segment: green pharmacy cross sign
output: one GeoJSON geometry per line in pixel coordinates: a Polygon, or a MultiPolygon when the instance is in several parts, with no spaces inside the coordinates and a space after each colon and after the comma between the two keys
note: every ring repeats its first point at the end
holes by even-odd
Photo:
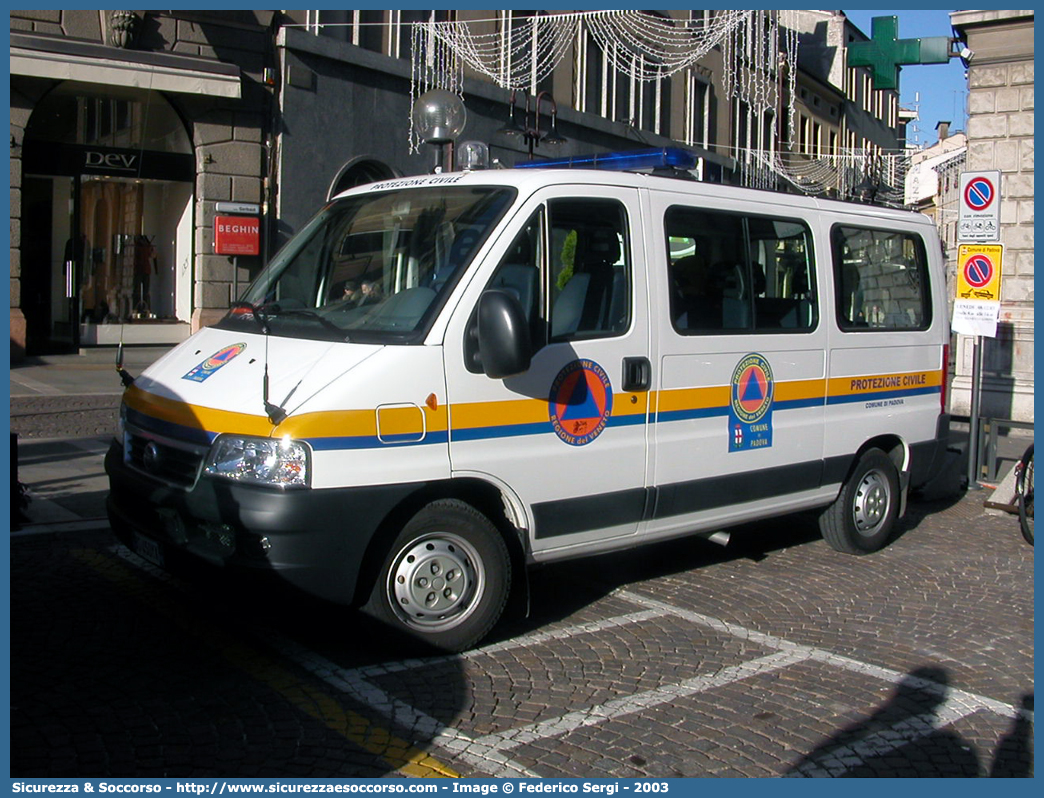
{"type": "Polygon", "coordinates": [[[847,62],[849,67],[870,67],[875,89],[896,89],[898,85],[899,66],[906,65],[948,63],[951,53],[951,41],[949,37],[936,37],[905,39],[898,39],[898,17],[872,17],[871,41],[849,43],[847,50],[847,62]]]}

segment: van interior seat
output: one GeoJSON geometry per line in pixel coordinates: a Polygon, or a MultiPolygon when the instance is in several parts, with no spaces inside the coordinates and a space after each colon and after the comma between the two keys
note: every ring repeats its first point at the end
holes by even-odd
{"type": "Polygon", "coordinates": [[[598,227],[579,237],[579,246],[572,278],[559,298],[560,303],[566,295],[566,290],[580,276],[586,276],[586,280],[579,283],[569,293],[568,301],[575,305],[568,310],[572,326],[572,317],[578,304],[579,317],[574,328],[565,332],[596,332],[614,330],[620,323],[615,317],[613,312],[619,312],[620,294],[626,295],[626,279],[624,275],[622,285],[614,265],[620,258],[620,239],[615,227],[598,227]],[[583,284],[584,294],[579,296],[583,284]]]}
{"type": "Polygon", "coordinates": [[[555,302],[552,314],[551,335],[556,338],[576,333],[579,328],[591,278],[590,274],[582,273],[574,273],[559,295],[555,302]]]}

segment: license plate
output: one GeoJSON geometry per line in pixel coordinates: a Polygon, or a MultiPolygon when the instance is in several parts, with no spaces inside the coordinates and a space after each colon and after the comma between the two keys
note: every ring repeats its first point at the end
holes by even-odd
{"type": "Polygon", "coordinates": [[[134,552],[144,559],[151,563],[160,567],[164,567],[164,560],[161,546],[156,542],[135,532],[132,541],[132,548],[134,552]]]}

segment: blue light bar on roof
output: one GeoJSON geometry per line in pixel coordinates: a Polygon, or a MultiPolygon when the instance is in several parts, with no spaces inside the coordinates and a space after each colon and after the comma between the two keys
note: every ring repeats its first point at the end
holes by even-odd
{"type": "Polygon", "coordinates": [[[664,168],[674,168],[687,170],[696,168],[696,157],[690,152],[677,148],[658,148],[640,150],[612,152],[539,161],[529,161],[515,164],[515,168],[586,168],[622,171],[634,171],[664,168]]]}

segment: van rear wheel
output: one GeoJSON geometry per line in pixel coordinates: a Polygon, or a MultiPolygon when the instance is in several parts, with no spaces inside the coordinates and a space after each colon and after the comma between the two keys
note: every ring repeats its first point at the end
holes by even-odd
{"type": "Polygon", "coordinates": [[[819,523],[825,541],[834,549],[845,553],[864,554],[876,551],[883,547],[891,537],[899,506],[899,479],[895,465],[885,452],[879,449],[869,449],[860,458],[843,486],[837,499],[820,516],[819,523]]]}
{"type": "Polygon", "coordinates": [[[469,505],[457,500],[440,500],[427,505],[407,523],[390,548],[368,604],[372,614],[400,631],[440,650],[456,652],[472,647],[490,631],[502,614],[508,598],[511,571],[508,552],[502,536],[488,519],[469,505]]]}

